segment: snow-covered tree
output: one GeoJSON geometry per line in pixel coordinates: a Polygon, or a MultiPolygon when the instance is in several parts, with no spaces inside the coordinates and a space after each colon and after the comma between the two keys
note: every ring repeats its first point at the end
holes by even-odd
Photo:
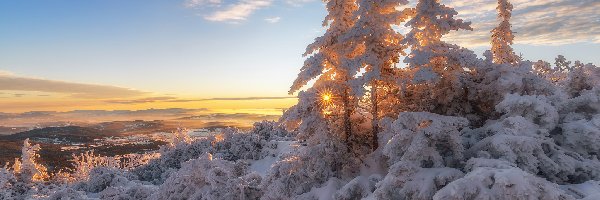
{"type": "MultiPolygon", "coordinates": [[[[326,107],[331,105],[332,99],[340,99],[342,105],[338,106],[341,111],[343,132],[343,138],[346,139],[352,134],[352,126],[350,118],[356,104],[356,99],[350,96],[351,90],[349,82],[359,70],[359,69],[345,63],[352,53],[352,49],[349,49],[347,43],[340,41],[340,36],[347,32],[353,25],[356,20],[352,14],[358,7],[355,0],[325,0],[328,13],[323,22],[323,27],[328,27],[326,32],[323,36],[316,38],[314,42],[307,47],[304,56],[309,56],[293,84],[289,92],[291,94],[299,90],[310,81],[318,77],[317,82],[327,82],[327,84],[322,84],[323,87],[318,89],[318,94],[320,98],[306,100],[311,101],[323,101],[326,105],[322,106],[320,110],[331,109],[326,107]]],[[[313,110],[320,113],[322,111],[313,110]]]]}
{"type": "MultiPolygon", "coordinates": [[[[358,3],[360,7],[353,15],[357,20],[353,27],[342,37],[342,41],[350,45],[354,50],[354,55],[347,63],[351,69],[358,71],[359,68],[365,71],[356,79],[352,81],[353,91],[356,98],[361,98],[365,93],[365,89],[368,85],[370,89],[372,125],[372,131],[371,136],[373,149],[377,148],[378,121],[382,112],[379,108],[380,102],[385,100],[392,101],[393,104],[398,102],[397,96],[398,90],[398,71],[394,65],[399,62],[399,57],[405,54],[406,45],[399,43],[404,39],[403,35],[393,29],[393,26],[397,26],[411,16],[413,10],[407,9],[401,11],[396,8],[409,3],[405,0],[360,0],[358,3]],[[384,97],[392,97],[391,100],[384,97]],[[378,90],[384,90],[379,93],[378,90]]],[[[383,113],[390,113],[396,116],[398,111],[384,109],[383,113]]]]}
{"type": "Polygon", "coordinates": [[[515,54],[511,46],[513,43],[514,38],[514,34],[511,29],[510,19],[512,14],[513,5],[507,0],[498,0],[498,6],[496,7],[498,14],[498,18],[500,21],[499,25],[491,31],[492,35],[491,38],[491,42],[492,46],[491,51],[493,53],[493,57],[494,63],[501,64],[515,64],[519,61],[519,57],[515,54]]]}
{"type": "Polygon", "coordinates": [[[442,114],[461,114],[467,110],[471,106],[463,104],[465,95],[465,68],[471,68],[477,60],[472,51],[442,41],[442,37],[451,31],[466,30],[473,30],[470,26],[470,22],[465,22],[461,19],[454,18],[458,13],[452,8],[445,5],[441,4],[439,0],[419,0],[414,10],[415,16],[405,24],[412,29],[401,43],[410,46],[411,51],[404,61],[408,64],[409,80],[410,85],[406,87],[405,95],[410,96],[402,102],[414,105],[415,111],[429,111],[442,114]]]}
{"type": "Polygon", "coordinates": [[[37,152],[41,149],[39,144],[31,145],[28,138],[24,140],[22,149],[21,150],[21,158],[20,165],[19,169],[14,171],[18,174],[19,180],[27,183],[43,181],[48,179],[49,175],[46,167],[40,164],[36,161],[40,156],[37,152]]]}

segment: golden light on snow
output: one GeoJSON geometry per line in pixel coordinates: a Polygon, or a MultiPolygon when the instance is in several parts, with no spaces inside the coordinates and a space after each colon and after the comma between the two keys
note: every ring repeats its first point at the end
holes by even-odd
{"type": "Polygon", "coordinates": [[[225,136],[224,138],[224,134],[220,133],[222,134],[215,134],[214,138],[215,136],[215,142],[219,142],[224,140],[225,136]]]}

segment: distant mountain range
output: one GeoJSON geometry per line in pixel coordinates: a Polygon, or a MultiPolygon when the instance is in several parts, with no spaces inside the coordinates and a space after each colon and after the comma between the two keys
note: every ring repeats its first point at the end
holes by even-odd
{"type": "Polygon", "coordinates": [[[93,149],[97,153],[103,155],[110,156],[147,151],[156,150],[166,142],[160,141],[150,140],[144,143],[127,143],[116,145],[97,145],[107,138],[130,138],[130,136],[147,136],[154,133],[167,132],[172,132],[178,128],[162,121],[145,121],[137,120],[135,121],[124,121],[106,122],[85,126],[63,126],[36,128],[8,135],[1,135],[0,138],[0,156],[0,166],[4,166],[7,162],[14,162],[14,158],[20,157],[20,150],[23,140],[29,138],[33,144],[40,144],[42,148],[41,152],[42,162],[52,168],[56,167],[60,168],[69,167],[68,160],[71,159],[71,154],[93,149]],[[78,147],[76,148],[64,148],[66,147],[78,147]]]}

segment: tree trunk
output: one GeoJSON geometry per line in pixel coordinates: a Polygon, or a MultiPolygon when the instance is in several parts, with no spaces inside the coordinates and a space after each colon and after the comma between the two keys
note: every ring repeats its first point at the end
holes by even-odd
{"type": "Polygon", "coordinates": [[[373,82],[371,90],[371,96],[372,112],[371,110],[372,118],[372,147],[375,151],[378,147],[378,139],[377,135],[379,131],[378,122],[378,107],[377,92],[377,88],[378,86],[376,82],[373,82]]]}
{"type": "Polygon", "coordinates": [[[343,115],[344,126],[344,138],[345,142],[349,145],[350,144],[349,139],[352,135],[352,129],[351,122],[350,118],[351,112],[350,100],[348,87],[344,87],[343,97],[344,117],[343,115]]]}

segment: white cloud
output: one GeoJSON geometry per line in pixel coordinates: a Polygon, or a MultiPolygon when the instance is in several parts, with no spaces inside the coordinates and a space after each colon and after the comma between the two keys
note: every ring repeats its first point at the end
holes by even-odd
{"type": "Polygon", "coordinates": [[[222,0],[186,0],[184,3],[185,6],[189,8],[197,8],[209,5],[212,6],[217,6],[221,4],[222,4],[222,0]]]}
{"type": "Polygon", "coordinates": [[[269,18],[265,18],[265,22],[266,21],[269,23],[276,23],[280,21],[281,19],[281,17],[271,17],[269,18]]]}
{"type": "MultiPolygon", "coordinates": [[[[589,42],[600,43],[600,6],[600,1],[596,0],[511,0],[514,6],[513,15],[511,21],[516,38],[514,43],[525,44],[550,45],[558,45],[579,42],[589,42]]],[[[447,40],[466,46],[472,47],[489,45],[490,31],[497,25],[495,8],[497,1],[493,0],[443,0],[444,3],[455,8],[459,14],[459,17],[472,22],[473,31],[462,31],[451,34],[447,37],[447,40]]]]}
{"type": "Polygon", "coordinates": [[[309,3],[317,0],[286,0],[287,3],[294,6],[300,6],[306,3],[309,3]]]}
{"type": "Polygon", "coordinates": [[[0,76],[7,76],[14,75],[12,72],[0,70],[0,76]]]}
{"type": "Polygon", "coordinates": [[[237,22],[246,20],[249,16],[253,14],[256,10],[267,7],[271,5],[273,1],[271,0],[241,0],[236,3],[226,6],[226,8],[218,10],[204,17],[204,19],[211,21],[222,22],[237,22]]]}

